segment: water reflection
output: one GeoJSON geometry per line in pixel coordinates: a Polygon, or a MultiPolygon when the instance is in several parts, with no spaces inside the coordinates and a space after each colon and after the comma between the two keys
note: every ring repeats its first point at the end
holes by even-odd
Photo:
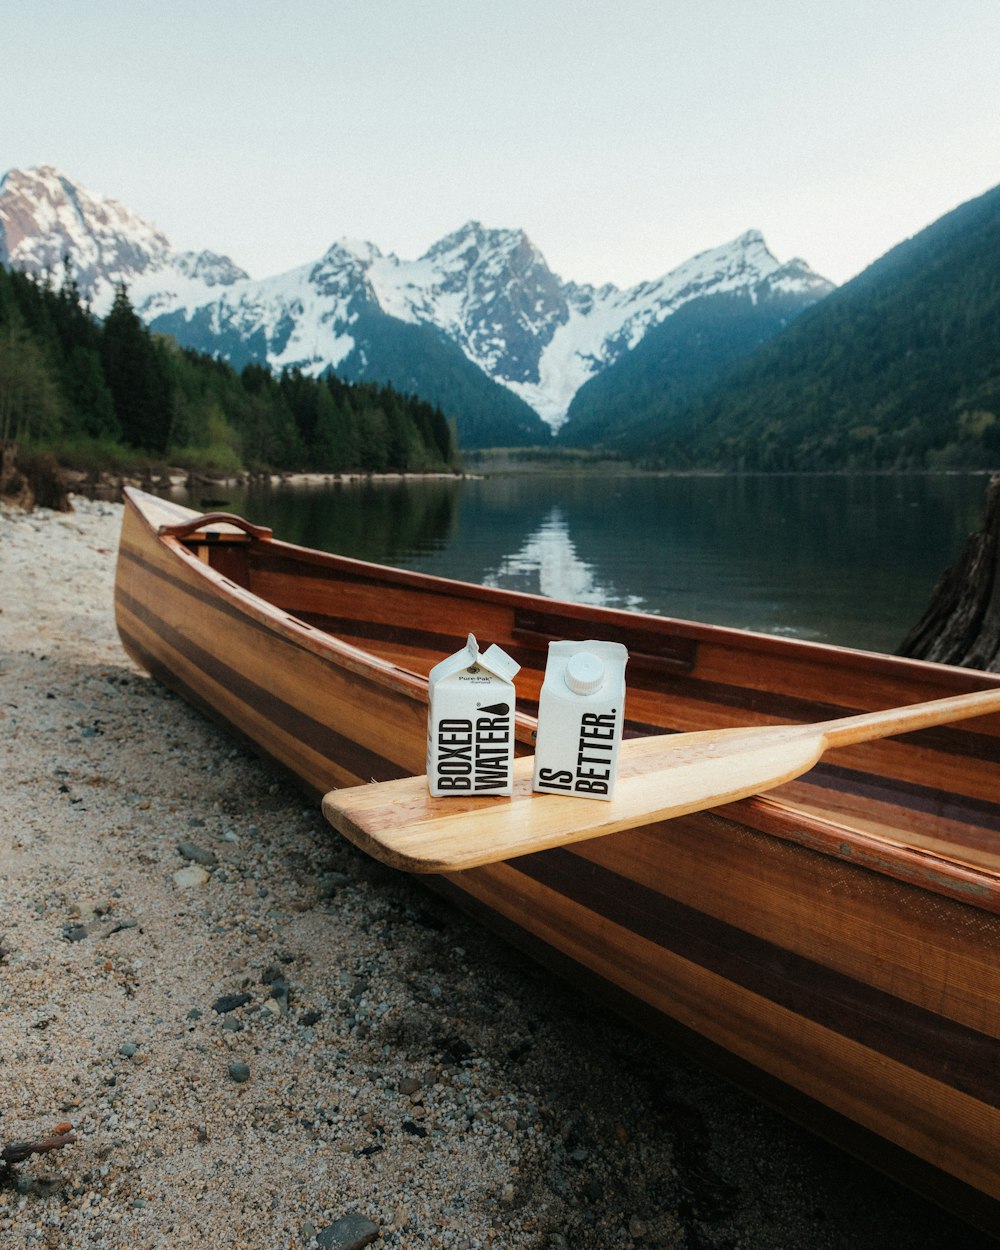
{"type": "Polygon", "coordinates": [[[396,481],[382,483],[366,480],[332,480],[328,483],[303,486],[271,485],[226,488],[225,509],[245,515],[273,529],[277,537],[297,544],[382,563],[399,563],[443,548],[455,535],[458,496],[454,484],[448,480],[396,481]]]}
{"type": "Polygon", "coordinates": [[[980,526],[987,481],[984,475],[720,477],[565,477],[536,474],[476,480],[332,483],[325,486],[230,492],[228,507],[274,529],[277,536],[312,547],[445,576],[594,605],[638,608],[659,614],[891,652],[925,610],[936,581],[960,553],[967,535],[980,526]]]}
{"type": "Polygon", "coordinates": [[[553,506],[543,521],[516,551],[504,557],[496,570],[483,572],[482,583],[487,586],[540,594],[546,597],[599,606],[611,606],[637,610],[643,607],[644,601],[641,595],[620,593],[598,577],[592,565],[580,558],[569,532],[566,516],[560,506],[553,506]]]}

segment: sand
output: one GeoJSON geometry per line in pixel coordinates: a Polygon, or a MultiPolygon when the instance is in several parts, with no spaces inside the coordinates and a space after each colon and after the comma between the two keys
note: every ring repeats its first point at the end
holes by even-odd
{"type": "Polygon", "coordinates": [[[340,840],[294,787],[133,666],[118,645],[111,596],[121,506],[76,499],[73,514],[0,512],[0,1148],[45,1137],[59,1124],[71,1124],[72,1143],[9,1168],[0,1190],[0,1246],[7,1250],[41,1247],[414,1247],[640,1250],[945,1250],[982,1244],[976,1235],[580,998],[409,879],[380,867],[340,840]]]}

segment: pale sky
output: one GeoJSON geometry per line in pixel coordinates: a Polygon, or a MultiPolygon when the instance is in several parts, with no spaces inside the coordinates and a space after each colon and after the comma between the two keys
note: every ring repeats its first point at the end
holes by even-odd
{"type": "Polygon", "coordinates": [[[472,217],[490,227],[522,227],[562,278],[624,286],[660,276],[693,255],[757,227],[780,261],[800,255],[822,274],[840,283],[945,212],[1000,183],[1000,0],[280,0],[0,0],[0,171],[50,163],[90,190],[116,198],[160,228],[178,249],[212,248],[261,278],[316,259],[340,236],[366,239],[409,260],[472,217]]]}

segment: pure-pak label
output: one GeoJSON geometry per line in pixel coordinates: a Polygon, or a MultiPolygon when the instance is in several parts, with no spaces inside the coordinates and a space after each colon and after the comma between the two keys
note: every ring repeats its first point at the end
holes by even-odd
{"type": "Polygon", "coordinates": [[[536,791],[610,800],[613,795],[624,716],[626,648],[620,644],[595,641],[582,642],[558,642],[550,644],[546,671],[540,698],[533,787],[536,791]]]}
{"type": "Polygon", "coordinates": [[[431,795],[508,795],[512,793],[514,730],[514,677],[520,666],[495,645],[480,655],[475,638],[470,633],[466,648],[436,665],[430,673],[427,762],[428,783],[431,795]]]}

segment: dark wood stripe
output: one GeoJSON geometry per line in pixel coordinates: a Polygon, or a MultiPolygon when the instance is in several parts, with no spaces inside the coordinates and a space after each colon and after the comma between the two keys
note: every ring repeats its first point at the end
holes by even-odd
{"type": "MultiPolygon", "coordinates": [[[[644,687],[651,690],[662,686],[665,693],[705,702],[739,709],[778,720],[808,724],[855,715],[868,709],[722,683],[702,681],[697,678],[679,677],[667,684],[651,682],[644,687]]],[[[946,726],[938,726],[894,736],[894,741],[966,758],[979,759],[995,765],[1000,763],[1000,737],[946,726]]],[[[830,683],[835,689],[837,682],[837,673],[831,669],[830,683]]],[[[917,695],[913,702],[921,701],[921,696],[917,695]]]]}
{"type": "Polygon", "coordinates": [[[443,632],[416,629],[405,621],[388,623],[345,616],[336,616],[288,609],[295,617],[332,636],[349,639],[361,638],[367,641],[426,650],[444,657],[458,649],[459,634],[455,631],[443,632]]]}
{"type": "Polygon", "coordinates": [[[1000,1041],[900,999],[705,914],[568,851],[558,849],[512,861],[510,867],[651,942],[801,1016],[994,1107],[1000,1107],[1000,1041]]]}
{"type": "Polygon", "coordinates": [[[390,780],[409,775],[409,771],[279,698],[268,688],[257,683],[164,622],[153,610],[119,589],[117,597],[123,608],[160,638],[168,646],[249,707],[265,717],[295,740],[307,743],[316,751],[362,779],[390,780]]]}
{"type": "Polygon", "coordinates": [[[903,807],[933,815],[952,822],[965,824],[1000,833],[1000,805],[991,801],[956,795],[952,792],[886,777],[869,774],[821,762],[808,775],[809,782],[825,789],[859,796],[896,807],[903,807]]]}
{"type": "MultiPolygon", "coordinates": [[[[602,621],[600,636],[603,640],[622,643],[630,649],[630,664],[658,670],[689,672],[695,667],[698,644],[695,638],[649,627],[638,620],[617,625],[602,621]]],[[[589,620],[569,616],[556,608],[546,611],[531,607],[516,607],[511,636],[532,642],[537,646],[544,646],[548,640],[562,638],[584,642],[593,636],[593,626],[589,620]]]]}

